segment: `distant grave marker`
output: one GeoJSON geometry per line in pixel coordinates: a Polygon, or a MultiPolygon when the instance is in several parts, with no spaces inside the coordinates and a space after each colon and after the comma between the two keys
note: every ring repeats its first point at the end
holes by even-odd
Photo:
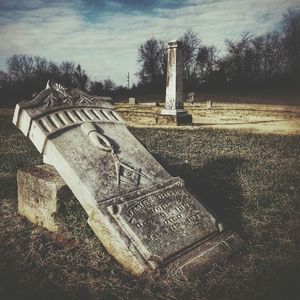
{"type": "Polygon", "coordinates": [[[132,97],[130,97],[129,100],[129,104],[135,105],[136,104],[137,104],[136,98],[132,97]]]}
{"type": "Polygon", "coordinates": [[[159,102],[158,101],[156,102],[144,102],[140,103],[140,105],[145,106],[151,107],[160,106],[159,102]]]}
{"type": "Polygon", "coordinates": [[[191,104],[195,103],[194,102],[194,92],[190,92],[189,94],[188,92],[188,102],[191,104]]]}
{"type": "MultiPolygon", "coordinates": [[[[168,263],[172,263],[178,267],[186,277],[200,269],[222,260],[242,247],[242,242],[236,234],[224,230],[223,224],[212,215],[190,192],[182,179],[170,175],[135,138],[127,129],[122,119],[115,111],[112,105],[100,97],[89,95],[77,89],[67,89],[58,84],[50,83],[33,101],[18,104],[15,109],[13,122],[33,143],[47,162],[53,166],[76,197],[88,215],[88,223],[111,255],[130,273],[137,276],[163,266],[168,263]]],[[[55,196],[51,201],[51,213],[55,212],[56,206],[55,201],[57,192],[56,188],[61,188],[62,182],[44,190],[38,185],[44,182],[38,180],[39,173],[34,170],[34,181],[22,181],[24,175],[30,178],[27,173],[19,173],[18,181],[23,183],[24,191],[30,184],[31,196],[23,204],[22,213],[34,223],[35,218],[31,218],[31,214],[39,215],[39,200],[32,206],[29,201],[36,201],[39,194],[48,191],[55,196]],[[31,206],[28,210],[25,206],[31,206]]],[[[49,176],[49,185],[53,177],[57,181],[58,174],[49,176]]],[[[19,188],[19,202],[23,199],[22,194],[23,190],[19,188]]],[[[47,174],[51,171],[45,169],[41,174],[47,174]]],[[[55,228],[51,218],[49,226],[55,228]]],[[[50,197],[45,194],[39,197],[50,197]]],[[[47,209],[47,204],[42,207],[47,209]]]]}

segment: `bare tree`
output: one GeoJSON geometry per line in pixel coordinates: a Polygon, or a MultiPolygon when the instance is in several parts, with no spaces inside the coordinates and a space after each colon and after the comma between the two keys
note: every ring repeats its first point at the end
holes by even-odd
{"type": "Polygon", "coordinates": [[[77,87],[83,90],[87,90],[88,79],[88,75],[87,77],[85,70],[83,70],[80,64],[78,64],[75,70],[74,74],[74,78],[75,82],[74,82],[77,87]]]}
{"type": "Polygon", "coordinates": [[[198,49],[200,45],[200,39],[198,38],[196,33],[191,30],[193,29],[188,29],[184,34],[180,40],[181,40],[183,49],[183,54],[184,76],[187,81],[188,80],[196,75],[195,70],[195,65],[197,54],[198,49]]]}
{"type": "Polygon", "coordinates": [[[285,16],[284,14],[283,23],[284,44],[287,56],[289,68],[293,76],[299,75],[300,71],[300,10],[296,11],[290,10],[285,16]]]}
{"type": "Polygon", "coordinates": [[[90,84],[89,88],[89,92],[93,95],[102,95],[104,90],[103,83],[100,81],[91,81],[90,84]]]}
{"type": "Polygon", "coordinates": [[[70,86],[68,87],[74,86],[75,76],[75,65],[73,62],[67,61],[63,61],[59,66],[60,75],[62,84],[66,85],[64,86],[70,86]]]}
{"type": "Polygon", "coordinates": [[[3,71],[0,71],[0,89],[8,85],[8,84],[10,80],[10,79],[7,73],[3,71]]]}
{"type": "Polygon", "coordinates": [[[208,79],[210,75],[213,71],[216,64],[217,58],[217,49],[213,46],[202,46],[198,48],[198,51],[196,61],[197,71],[200,83],[205,83],[208,79]]]}
{"type": "Polygon", "coordinates": [[[273,32],[265,35],[254,38],[252,42],[254,50],[255,56],[254,71],[257,81],[262,80],[269,80],[285,72],[286,66],[286,61],[284,55],[282,39],[279,32],[273,32]]]}
{"type": "Polygon", "coordinates": [[[114,83],[110,78],[108,78],[104,80],[103,83],[103,91],[107,93],[108,92],[112,92],[116,87],[115,81],[114,83]]]}
{"type": "Polygon", "coordinates": [[[43,57],[38,56],[34,56],[33,61],[34,59],[34,73],[39,74],[43,74],[48,73],[49,64],[47,60],[43,57]]]}
{"type": "Polygon", "coordinates": [[[33,57],[23,54],[16,54],[12,56],[7,60],[8,73],[10,77],[14,80],[19,80],[21,81],[32,76],[34,69],[34,61],[33,57]]]}
{"type": "Polygon", "coordinates": [[[141,65],[141,69],[137,74],[139,79],[142,84],[156,85],[163,81],[166,74],[167,57],[165,44],[163,41],[155,39],[156,38],[151,38],[139,47],[138,56],[138,61],[141,65]]]}
{"type": "Polygon", "coordinates": [[[226,66],[227,68],[226,72],[229,79],[229,81],[233,81],[237,82],[242,83],[246,82],[253,75],[254,53],[252,47],[252,38],[249,33],[244,33],[239,41],[225,40],[225,45],[226,43],[228,53],[223,60],[223,66],[226,66]]]}
{"type": "Polygon", "coordinates": [[[50,78],[55,81],[59,81],[60,82],[61,75],[60,70],[58,65],[51,61],[48,64],[48,68],[49,78],[50,78]]]}

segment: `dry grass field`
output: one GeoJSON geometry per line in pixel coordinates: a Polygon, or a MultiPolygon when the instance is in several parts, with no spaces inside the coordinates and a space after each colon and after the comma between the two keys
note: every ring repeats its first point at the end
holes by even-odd
{"type": "Polygon", "coordinates": [[[17,198],[16,171],[20,168],[28,167],[41,163],[41,156],[19,130],[11,124],[11,110],[0,110],[0,299],[171,299],[298,299],[300,292],[299,280],[300,276],[300,153],[299,107],[295,105],[286,106],[226,104],[219,103],[209,111],[202,103],[186,107],[193,115],[195,125],[186,127],[159,127],[155,125],[155,115],[161,108],[142,105],[132,106],[117,103],[116,108],[130,126],[131,131],[171,174],[184,178],[191,189],[230,228],[238,233],[246,242],[246,248],[230,261],[213,266],[209,272],[187,282],[174,270],[166,268],[147,277],[134,278],[123,271],[106,251],[87,226],[85,214],[75,199],[71,198],[61,207],[60,218],[66,229],[61,233],[52,233],[32,224],[17,214],[17,198]]]}
{"type": "MultiPolygon", "coordinates": [[[[278,105],[253,103],[249,104],[218,102],[213,102],[213,108],[207,109],[205,102],[199,102],[192,105],[187,103],[185,106],[186,110],[193,116],[193,126],[184,127],[187,129],[193,129],[207,127],[213,128],[242,130],[246,131],[266,133],[285,134],[300,134],[300,104],[295,103],[292,105],[278,105]]],[[[138,105],[132,105],[121,103],[116,105],[116,109],[130,126],[156,126],[155,116],[161,111],[162,106],[150,106],[145,103],[138,105]]]]}

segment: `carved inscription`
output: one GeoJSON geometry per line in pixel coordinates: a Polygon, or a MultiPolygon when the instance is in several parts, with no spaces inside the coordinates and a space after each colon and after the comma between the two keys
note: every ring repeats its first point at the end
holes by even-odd
{"type": "Polygon", "coordinates": [[[207,211],[191,194],[186,188],[173,184],[173,185],[145,195],[133,200],[117,204],[119,209],[113,211],[110,205],[108,209],[121,228],[126,228],[126,234],[133,238],[133,242],[143,245],[151,255],[159,256],[162,260],[181,250],[188,245],[198,242],[217,231],[213,217],[207,211]]]}

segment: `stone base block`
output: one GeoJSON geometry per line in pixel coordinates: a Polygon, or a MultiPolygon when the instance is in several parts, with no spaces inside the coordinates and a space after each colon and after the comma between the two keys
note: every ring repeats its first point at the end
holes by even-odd
{"type": "Polygon", "coordinates": [[[59,203],[65,199],[73,195],[61,177],[52,166],[45,164],[28,169],[18,170],[17,174],[18,192],[18,209],[19,213],[27,218],[31,222],[44,227],[51,231],[57,231],[59,228],[59,224],[56,220],[56,215],[58,211],[59,203]]]}
{"type": "MultiPolygon", "coordinates": [[[[58,231],[60,227],[60,223],[57,219],[60,205],[72,197],[72,193],[56,170],[50,165],[45,164],[28,169],[19,170],[17,174],[18,190],[18,207],[19,213],[27,218],[30,222],[42,226],[51,231],[58,231]]],[[[165,260],[163,265],[170,264],[181,271],[182,275],[188,280],[208,270],[214,264],[221,262],[242,248],[244,243],[236,234],[229,232],[215,232],[213,236],[209,236],[200,243],[176,253],[165,260]]],[[[92,214],[88,221],[94,232],[100,239],[106,232],[101,224],[101,216],[92,214]]],[[[130,252],[123,257],[130,261],[129,267],[134,268],[133,260],[136,256],[130,257],[130,252]]],[[[131,274],[139,275],[138,271],[126,268],[131,274]]],[[[127,261],[122,264],[127,265],[127,261]]],[[[107,242],[111,243],[111,239],[107,242]]],[[[145,269],[141,269],[141,273],[145,269]]]]}
{"type": "Polygon", "coordinates": [[[192,115],[188,114],[178,114],[176,115],[157,115],[156,118],[156,124],[161,125],[179,125],[177,126],[184,125],[192,125],[192,115]]]}
{"type": "Polygon", "coordinates": [[[173,260],[172,264],[179,268],[184,278],[187,280],[191,279],[206,271],[208,271],[214,264],[221,263],[228,258],[242,249],[245,243],[237,234],[230,232],[224,232],[211,238],[197,246],[192,250],[182,255],[174,261],[173,260]]]}

